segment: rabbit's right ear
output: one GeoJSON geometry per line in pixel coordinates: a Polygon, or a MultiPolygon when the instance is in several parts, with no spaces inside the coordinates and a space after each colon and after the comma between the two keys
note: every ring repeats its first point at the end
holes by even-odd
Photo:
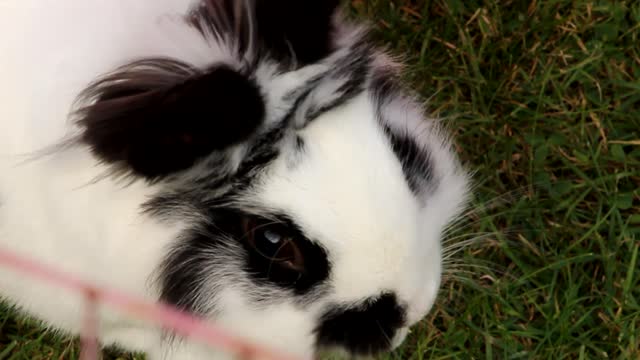
{"type": "Polygon", "coordinates": [[[267,55],[280,63],[302,67],[316,62],[329,55],[334,49],[333,39],[335,30],[334,19],[340,4],[340,0],[202,0],[190,17],[191,23],[201,30],[205,30],[228,42],[230,38],[240,55],[249,52],[259,57],[267,55]]]}
{"type": "Polygon", "coordinates": [[[320,60],[332,51],[332,38],[334,30],[333,18],[340,4],[339,0],[256,0],[256,13],[257,29],[260,37],[272,54],[281,59],[292,56],[298,64],[303,66],[320,60]]]}
{"type": "Polygon", "coordinates": [[[220,151],[245,140],[254,133],[263,121],[265,106],[258,86],[246,76],[224,65],[202,71],[172,60],[161,59],[140,61],[121,68],[90,86],[80,98],[92,103],[80,109],[78,123],[82,130],[81,141],[89,146],[94,154],[105,163],[124,166],[126,171],[148,179],[156,179],[189,168],[199,159],[215,151],[220,151]]]}

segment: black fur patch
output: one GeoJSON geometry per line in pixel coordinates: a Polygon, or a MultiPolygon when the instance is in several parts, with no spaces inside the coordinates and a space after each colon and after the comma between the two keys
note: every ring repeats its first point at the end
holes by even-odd
{"type": "Polygon", "coordinates": [[[318,61],[332,52],[333,15],[339,4],[339,0],[248,0],[204,0],[194,10],[190,16],[191,23],[203,33],[208,32],[220,38],[230,36],[236,50],[241,54],[251,51],[255,54],[255,58],[268,56],[283,64],[295,67],[301,67],[318,61]]]}
{"type": "Polygon", "coordinates": [[[392,132],[390,128],[384,127],[385,133],[390,141],[394,152],[401,162],[403,171],[407,182],[413,193],[419,194],[424,190],[425,184],[430,184],[433,180],[433,167],[430,160],[425,151],[418,146],[413,139],[407,136],[400,136],[392,132]]]}
{"type": "MultiPolygon", "coordinates": [[[[364,91],[372,59],[372,50],[371,46],[363,40],[353,45],[348,55],[336,62],[332,69],[326,76],[323,82],[334,82],[343,81],[336,91],[330,95],[328,99],[319,100],[306,109],[304,123],[305,126],[316,118],[324,113],[340,106],[352,99],[364,91]]],[[[321,81],[320,86],[323,86],[321,81]]]]}
{"type": "MultiPolygon", "coordinates": [[[[284,231],[295,236],[297,244],[305,260],[305,273],[298,273],[275,267],[253,250],[243,238],[242,218],[255,215],[227,209],[211,209],[206,217],[212,220],[201,229],[188,232],[170,251],[161,267],[160,281],[162,290],[160,298],[163,302],[176,306],[182,310],[197,314],[209,313],[215,309],[204,308],[213,301],[202,301],[215,296],[215,293],[205,293],[206,285],[215,284],[216,280],[221,278],[234,279],[244,279],[244,274],[259,288],[271,289],[275,287],[284,290],[291,291],[298,296],[304,296],[319,286],[329,277],[329,263],[325,251],[319,246],[307,239],[297,225],[289,217],[279,214],[273,214],[268,217],[276,219],[274,226],[280,226],[284,231]]],[[[252,288],[249,292],[257,292],[252,288]]]]}
{"type": "Polygon", "coordinates": [[[303,138],[299,136],[296,136],[296,141],[295,146],[296,152],[303,152],[305,148],[305,142],[303,138]]]}
{"type": "Polygon", "coordinates": [[[225,66],[218,66],[205,71],[199,71],[185,64],[170,59],[152,59],[133,63],[119,69],[90,86],[81,96],[81,100],[91,104],[80,109],[78,123],[83,129],[81,140],[90,146],[94,154],[106,163],[124,165],[124,170],[150,179],[154,179],[189,168],[199,159],[211,153],[239,143],[249,137],[261,125],[265,112],[265,106],[259,88],[247,77],[225,66]]]}
{"type": "Polygon", "coordinates": [[[392,72],[382,71],[378,71],[373,77],[371,86],[373,94],[374,100],[377,104],[377,115],[385,133],[391,144],[393,151],[401,163],[404,175],[409,186],[414,194],[418,195],[422,194],[427,186],[431,186],[437,181],[434,177],[434,168],[428,150],[421,147],[416,143],[411,134],[400,135],[387,126],[383,108],[392,101],[394,97],[403,95],[404,89],[399,85],[399,81],[392,72]]]}
{"type": "Polygon", "coordinates": [[[405,310],[398,304],[395,294],[387,293],[379,297],[356,307],[337,306],[329,309],[321,316],[320,325],[316,328],[317,342],[319,347],[329,347],[340,346],[357,355],[372,355],[389,349],[396,331],[405,325],[405,310]]]}
{"type": "Polygon", "coordinates": [[[288,128],[288,123],[283,121],[268,131],[249,146],[248,155],[242,162],[240,165],[236,175],[239,181],[245,182],[255,177],[257,171],[261,170],[265,166],[275,159],[279,153],[279,144],[285,135],[285,133],[288,128]]]}
{"type": "MultiPolygon", "coordinates": [[[[205,315],[215,309],[205,308],[208,303],[201,298],[206,281],[211,273],[205,274],[204,271],[212,269],[215,264],[215,258],[208,255],[220,252],[221,245],[218,240],[205,234],[185,235],[185,239],[180,239],[179,245],[170,251],[161,267],[161,273],[160,277],[161,289],[160,300],[165,303],[174,306],[183,311],[198,315],[205,315]]],[[[208,300],[212,300],[216,293],[211,293],[208,300]]]]}
{"type": "Polygon", "coordinates": [[[275,218],[277,224],[273,225],[282,229],[282,232],[287,233],[295,239],[300,251],[303,255],[305,263],[304,272],[300,273],[295,273],[272,265],[268,260],[261,256],[251,249],[243,242],[249,255],[246,265],[248,273],[256,283],[269,285],[274,284],[282,288],[291,290],[297,295],[304,295],[314,287],[318,285],[328,278],[329,272],[329,264],[326,252],[322,248],[305,237],[301,229],[288,217],[284,215],[273,215],[269,218],[275,218]]]}

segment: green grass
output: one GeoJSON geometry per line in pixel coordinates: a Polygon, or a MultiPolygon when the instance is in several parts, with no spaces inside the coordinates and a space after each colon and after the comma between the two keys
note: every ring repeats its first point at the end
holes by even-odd
{"type": "MultiPolygon", "coordinates": [[[[430,111],[448,120],[456,134],[460,155],[477,173],[476,207],[456,233],[456,242],[481,237],[457,254],[450,266],[436,308],[420,326],[416,327],[404,347],[389,358],[428,359],[640,359],[640,351],[640,151],[640,1],[522,0],[479,0],[389,1],[361,0],[350,3],[354,13],[371,20],[378,30],[375,36],[401,54],[407,54],[408,78],[429,100],[430,111]]],[[[35,324],[0,310],[0,359],[70,359],[78,352],[74,342],[44,335],[35,324]]]]}

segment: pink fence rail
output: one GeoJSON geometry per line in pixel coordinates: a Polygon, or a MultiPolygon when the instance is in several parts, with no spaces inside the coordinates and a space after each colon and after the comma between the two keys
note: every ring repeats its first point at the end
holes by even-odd
{"type": "Polygon", "coordinates": [[[112,306],[133,316],[170,330],[180,335],[234,355],[239,359],[245,360],[262,359],[294,360],[298,359],[286,353],[255,344],[230,334],[217,326],[205,322],[169,306],[157,303],[151,303],[140,300],[118,291],[95,286],[78,278],[0,248],[0,266],[5,266],[33,277],[71,290],[83,295],[86,301],[83,329],[81,335],[81,360],[97,360],[99,356],[99,347],[97,337],[98,320],[97,315],[97,304],[102,303],[112,306]]]}

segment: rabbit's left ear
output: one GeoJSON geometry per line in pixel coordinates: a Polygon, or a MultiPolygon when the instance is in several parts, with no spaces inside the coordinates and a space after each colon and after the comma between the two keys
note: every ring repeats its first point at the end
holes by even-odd
{"type": "Polygon", "coordinates": [[[95,83],[85,91],[84,99],[93,102],[79,111],[78,125],[83,129],[81,141],[89,146],[94,155],[106,163],[119,166],[128,173],[152,180],[187,169],[200,159],[214,152],[223,151],[248,139],[262,123],[265,111],[265,107],[259,87],[247,76],[225,65],[221,65],[201,72],[177,61],[164,60],[145,60],[124,67],[95,83]]]}

